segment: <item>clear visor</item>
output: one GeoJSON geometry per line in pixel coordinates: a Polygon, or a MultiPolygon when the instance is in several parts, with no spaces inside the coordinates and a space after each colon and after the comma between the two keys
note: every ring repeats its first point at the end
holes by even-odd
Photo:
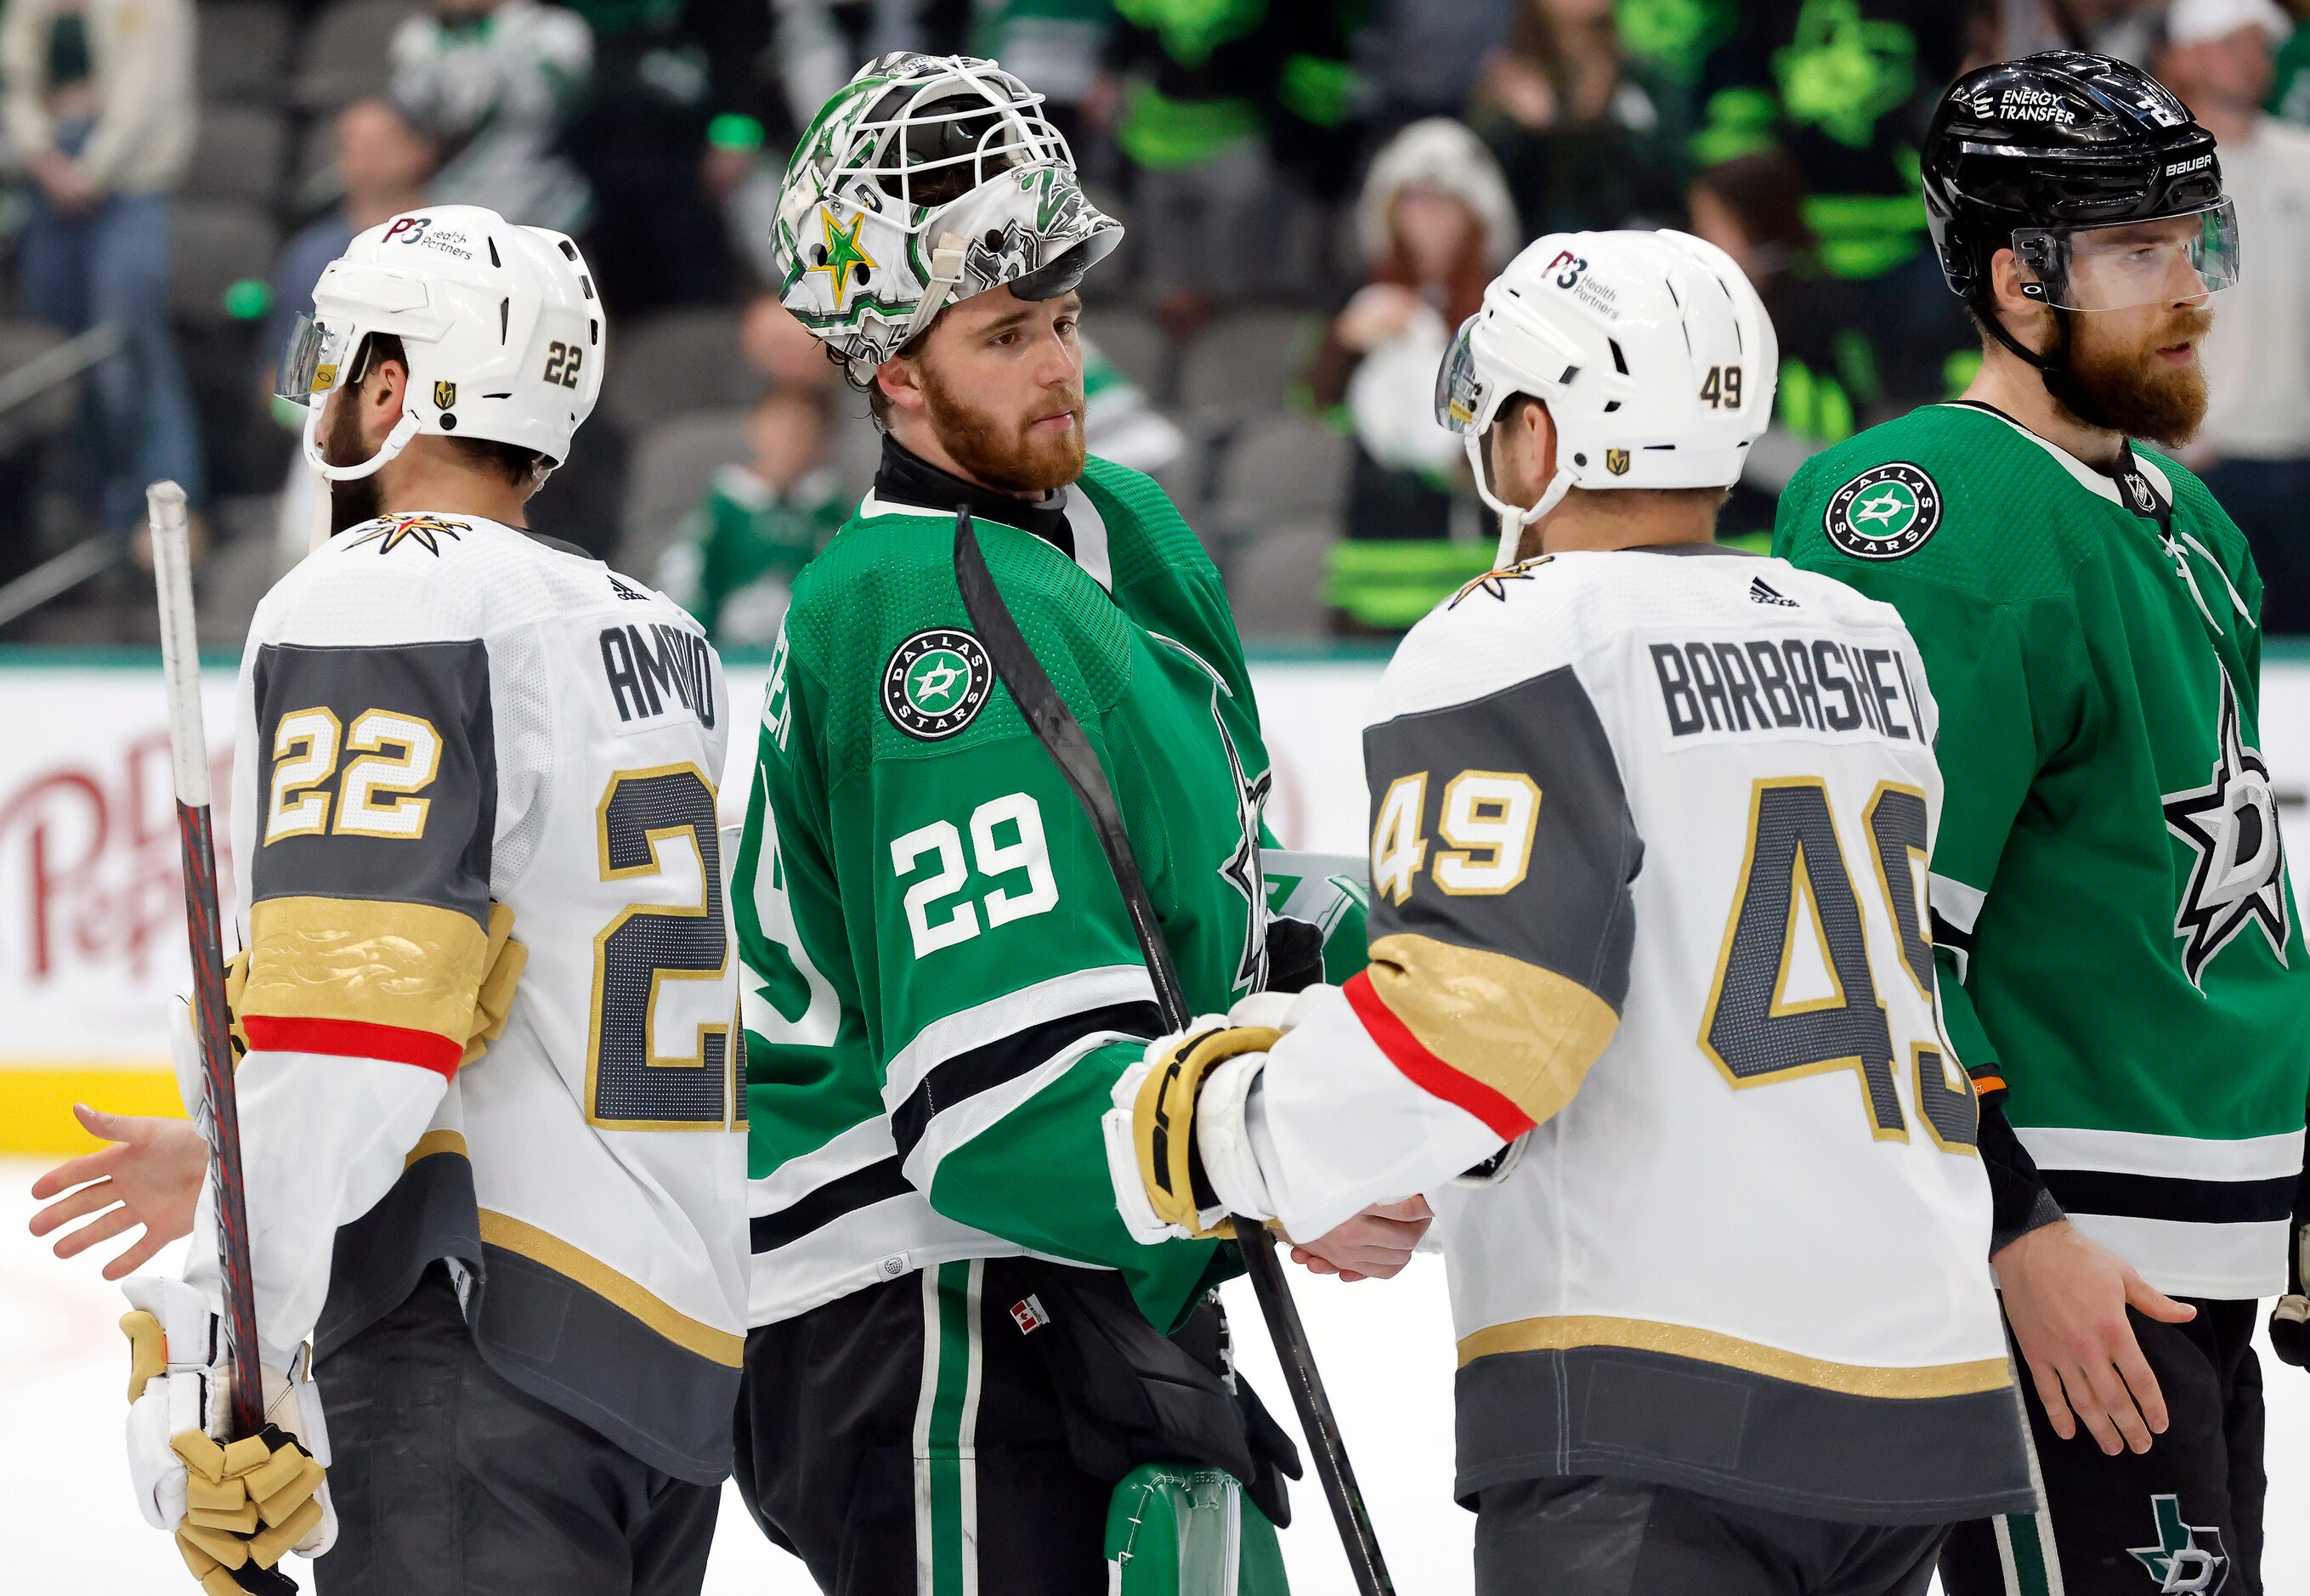
{"type": "Polygon", "coordinates": [[[2048,304],[2081,311],[2107,311],[2194,299],[2235,286],[2240,273],[2240,249],[2235,206],[2227,198],[2206,210],[2164,218],[2087,229],[2019,230],[2012,235],[2015,252],[2036,279],[2035,297],[2048,304]]]}
{"type": "Polygon", "coordinates": [[[1437,422],[1456,435],[1464,436],[1475,431],[1483,400],[1483,385],[1479,377],[1472,345],[1472,334],[1481,313],[1463,321],[1439,368],[1434,398],[1437,422]]]}
{"type": "Polygon", "coordinates": [[[309,312],[300,314],[282,353],[275,386],[275,397],[301,405],[311,406],[337,386],[343,373],[340,370],[348,351],[346,332],[330,328],[309,312]]]}

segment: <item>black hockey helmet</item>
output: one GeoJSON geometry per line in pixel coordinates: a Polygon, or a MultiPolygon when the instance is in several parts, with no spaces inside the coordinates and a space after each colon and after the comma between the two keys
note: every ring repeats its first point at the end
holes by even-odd
{"type": "Polygon", "coordinates": [[[2204,237],[2193,249],[2210,291],[2236,281],[2235,218],[2224,198],[2215,141],[2175,95],[2148,74],[2122,60],[2074,51],[2050,51],[1975,70],[1950,85],[1931,120],[1921,158],[1929,226],[1948,284],[1960,297],[1986,309],[1991,262],[1999,248],[2012,247],[2036,276],[2031,297],[2075,308],[2115,308],[2073,304],[2065,293],[2072,265],[2063,241],[2087,230],[2194,214],[2205,218],[2204,237]]]}

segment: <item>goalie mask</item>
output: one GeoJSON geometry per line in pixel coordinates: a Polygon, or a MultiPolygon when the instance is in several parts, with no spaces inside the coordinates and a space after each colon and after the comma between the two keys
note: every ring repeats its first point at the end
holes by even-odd
{"type": "Polygon", "coordinates": [[[357,480],[374,474],[421,434],[482,438],[535,451],[558,464],[567,457],[575,431],[593,409],[603,377],[604,317],[577,245],[560,234],[509,223],[496,212],[477,206],[443,205],[401,214],[360,235],[323,273],[314,291],[314,310],[300,317],[282,353],[275,395],[308,410],[302,442],[307,458],[329,481],[357,480]],[[392,334],[403,343],[408,374],[404,414],[372,458],[351,464],[330,464],[323,456],[318,431],[329,394],[359,382],[368,339],[374,334],[392,334]]]}
{"type": "Polygon", "coordinates": [[[1665,230],[1550,234],[1527,247],[1487,289],[1481,308],[1462,326],[1438,372],[1435,412],[1439,424],[1462,436],[1479,492],[1501,521],[1500,564],[1513,562],[1523,529],[1554,510],[1571,490],[1729,488],[1741,476],[1750,447],[1769,422],[1777,378],[1777,337],[1757,291],[1727,254],[1697,237],[1665,230]],[[1556,471],[1534,505],[1513,506],[1498,496],[1486,437],[1510,399],[1519,394],[1545,402],[1556,438],[1556,471]]]}
{"type": "Polygon", "coordinates": [[[1084,198],[1065,140],[1039,112],[1042,98],[990,60],[898,52],[873,61],[823,108],[802,137],[786,176],[772,240],[782,303],[804,326],[839,354],[854,385],[867,386],[877,366],[902,351],[948,305],[1006,284],[1020,298],[1041,301],[1066,293],[1121,240],[1123,227],[1084,198]]]}

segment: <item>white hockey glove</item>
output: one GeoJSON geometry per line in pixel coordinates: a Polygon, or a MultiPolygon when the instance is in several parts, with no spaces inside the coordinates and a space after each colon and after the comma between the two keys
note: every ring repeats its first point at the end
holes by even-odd
{"type": "Polygon", "coordinates": [[[2269,1333],[2274,1352],[2284,1362],[2300,1367],[2310,1367],[2310,1223],[2296,1227],[2290,1238],[2288,1292],[2277,1303],[2269,1321],[2269,1333]]]}
{"type": "Polygon", "coordinates": [[[1116,1084],[1102,1127],[1118,1210],[1133,1238],[1150,1245],[1177,1237],[1233,1236],[1230,1214],[1265,1220],[1273,1217],[1272,1202],[1246,1130],[1245,1111],[1249,1093],[1266,1061],[1266,1050],[1331,988],[1318,985],[1296,993],[1258,993],[1238,1002],[1227,1016],[1199,1017],[1186,1030],[1159,1037],[1116,1084]]]}
{"type": "Polygon", "coordinates": [[[145,1275],[123,1286],[132,1310],[119,1322],[131,1344],[130,1409],[126,1430],[130,1470],[140,1509],[149,1524],[173,1533],[188,1568],[209,1596],[233,1596],[242,1589],[232,1572],[251,1565],[269,1570],[290,1550],[317,1557],[334,1542],[337,1523],[325,1479],[331,1454],[317,1387],[307,1375],[310,1351],[300,1347],[286,1374],[265,1369],[266,1427],[259,1435],[221,1444],[230,1410],[230,1371],[221,1320],[202,1291],[178,1279],[145,1275]]]}

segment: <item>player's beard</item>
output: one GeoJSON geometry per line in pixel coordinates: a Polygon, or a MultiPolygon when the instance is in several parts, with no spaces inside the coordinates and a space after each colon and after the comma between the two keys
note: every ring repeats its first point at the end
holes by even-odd
{"type": "MultiPolygon", "coordinates": [[[[360,479],[329,481],[331,535],[376,518],[383,513],[378,473],[360,479]]],[[[357,464],[369,455],[361,438],[355,405],[349,403],[337,405],[326,413],[319,440],[323,459],[333,466],[357,464]]]]}
{"type": "Polygon", "coordinates": [[[2068,371],[2086,399],[2101,412],[2100,420],[2127,437],[2142,438],[2169,447],[2180,447],[2194,437],[2208,408],[2208,386],[2201,360],[2175,368],[2159,359],[2158,349],[2185,341],[2201,343],[2213,320],[2210,311],[2192,307],[2174,313],[2146,335],[2122,342],[2101,334],[2102,319],[2091,314],[2074,315],[2068,371]]]}
{"type": "Polygon", "coordinates": [[[920,375],[927,414],[944,449],[967,475],[991,488],[1009,493],[1042,495],[1072,483],[1081,475],[1085,463],[1084,422],[1085,401],[1079,392],[1070,396],[1073,424],[1063,432],[1038,434],[1031,431],[1032,420],[1006,421],[969,403],[944,383],[936,371],[925,365],[920,375]]]}

